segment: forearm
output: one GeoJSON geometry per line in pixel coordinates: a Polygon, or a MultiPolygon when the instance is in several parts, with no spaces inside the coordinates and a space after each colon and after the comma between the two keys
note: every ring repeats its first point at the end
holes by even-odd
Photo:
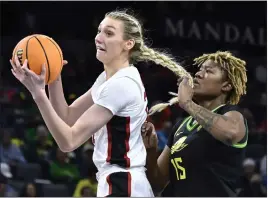
{"type": "Polygon", "coordinates": [[[67,151],[71,148],[72,148],[71,142],[72,142],[73,135],[71,127],[64,122],[57,114],[46,95],[45,90],[43,90],[38,97],[39,98],[34,98],[34,99],[45,122],[48,129],[62,151],[67,151]]]}
{"type": "Polygon", "coordinates": [[[68,105],[65,99],[62,84],[60,76],[59,79],[51,84],[50,86],[49,84],[49,95],[51,103],[57,113],[69,126],[73,126],[76,122],[82,115],[82,114],[94,104],[91,94],[91,89],[90,89],[84,94],[78,98],[70,105],[68,105]]]}
{"type": "Polygon", "coordinates": [[[48,85],[49,95],[49,99],[52,105],[59,117],[65,121],[67,124],[68,122],[68,116],[69,106],[66,101],[64,94],[61,77],[60,75],[59,78],[55,81],[52,84],[48,85]]]}
{"type": "Polygon", "coordinates": [[[233,140],[234,130],[236,126],[236,122],[226,116],[214,113],[199,105],[190,100],[181,105],[183,109],[189,113],[202,127],[214,137],[219,140],[223,140],[226,144],[231,145],[233,140]]]}
{"type": "Polygon", "coordinates": [[[158,162],[157,164],[158,156],[157,151],[154,149],[147,149],[146,167],[147,171],[147,177],[149,181],[152,186],[153,189],[159,192],[160,190],[161,192],[165,185],[165,184],[162,179],[160,171],[158,167],[158,162]]]}

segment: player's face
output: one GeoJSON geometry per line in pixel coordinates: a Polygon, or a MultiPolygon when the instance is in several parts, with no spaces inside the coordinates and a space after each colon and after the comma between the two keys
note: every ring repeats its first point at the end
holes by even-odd
{"type": "Polygon", "coordinates": [[[202,64],[199,71],[195,74],[194,83],[194,96],[198,98],[211,99],[212,99],[221,95],[225,89],[225,87],[230,84],[226,81],[226,74],[224,70],[218,65],[214,61],[208,60],[202,64]]]}
{"type": "Polygon", "coordinates": [[[124,29],[123,23],[119,20],[117,20],[107,17],[100,23],[98,30],[98,32],[95,38],[95,42],[97,50],[96,56],[98,60],[105,64],[107,64],[112,61],[117,59],[125,52],[124,48],[125,42],[123,39],[123,27],[124,29]]]}

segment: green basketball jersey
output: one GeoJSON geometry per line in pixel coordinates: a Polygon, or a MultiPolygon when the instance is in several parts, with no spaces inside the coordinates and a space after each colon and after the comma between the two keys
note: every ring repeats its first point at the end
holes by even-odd
{"type": "MultiPolygon", "coordinates": [[[[246,134],[240,142],[234,145],[229,146],[217,140],[190,116],[175,125],[171,134],[170,134],[167,146],[171,149],[170,158],[170,183],[173,196],[213,196],[217,197],[224,196],[235,196],[235,191],[236,185],[242,173],[242,168],[241,166],[244,155],[245,148],[247,144],[248,131],[246,119],[244,119],[246,130],[246,134]]],[[[229,111],[240,111],[237,105],[221,105],[212,111],[222,115],[229,111]]]]}

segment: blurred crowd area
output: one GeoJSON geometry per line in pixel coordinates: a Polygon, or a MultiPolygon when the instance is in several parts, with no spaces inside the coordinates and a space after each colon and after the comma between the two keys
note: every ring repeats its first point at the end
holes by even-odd
{"type": "MultiPolygon", "coordinates": [[[[94,38],[97,31],[97,27],[106,12],[119,8],[131,7],[137,12],[146,29],[145,35],[150,38],[148,42],[154,47],[168,49],[186,69],[194,74],[196,68],[192,66],[193,57],[218,50],[228,50],[247,61],[248,77],[248,84],[247,95],[242,98],[240,105],[248,121],[249,129],[249,139],[245,159],[241,165],[244,170],[244,175],[241,175],[241,182],[236,186],[240,196],[266,196],[267,183],[267,162],[266,158],[267,142],[267,122],[266,109],[267,95],[266,32],[266,2],[1,2],[1,39],[0,80],[0,140],[1,184],[6,183],[5,188],[0,187],[1,196],[48,196],[58,197],[62,196],[87,197],[96,196],[96,169],[92,161],[93,146],[90,140],[74,152],[64,153],[60,151],[43,122],[42,118],[28,91],[13,77],[10,71],[9,59],[17,42],[27,35],[36,33],[45,34],[53,38],[62,48],[64,57],[69,63],[64,68],[62,74],[65,96],[69,104],[91,87],[98,75],[103,71],[103,67],[95,58],[94,38]],[[205,39],[197,33],[204,34],[201,25],[207,23],[214,24],[235,24],[241,33],[249,37],[228,43],[225,39],[216,40],[205,39]],[[196,24],[191,26],[186,36],[187,23],[184,29],[184,35],[178,36],[169,36],[168,31],[173,28],[169,27],[166,19],[178,20],[182,19],[196,21],[196,24]],[[265,31],[265,46],[256,40],[264,39],[258,37],[261,32],[253,32],[262,27],[265,31]],[[252,36],[250,30],[245,30],[246,27],[252,27],[252,36]]],[[[150,63],[140,63],[136,65],[140,72],[146,89],[150,107],[158,102],[166,101],[170,98],[169,91],[177,92],[176,77],[168,70],[150,63]]],[[[177,120],[186,115],[182,110],[175,106],[170,108],[150,118],[155,125],[159,140],[159,155],[165,146],[170,130],[177,120]]],[[[168,186],[161,196],[168,195],[168,186]]],[[[227,30],[221,30],[222,35],[227,30]]]]}

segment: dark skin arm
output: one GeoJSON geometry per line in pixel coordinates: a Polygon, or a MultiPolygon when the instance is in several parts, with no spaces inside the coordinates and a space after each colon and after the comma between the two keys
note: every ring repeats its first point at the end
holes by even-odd
{"type": "Polygon", "coordinates": [[[169,162],[170,148],[166,146],[160,156],[158,158],[157,149],[158,141],[156,133],[153,124],[149,122],[145,122],[143,125],[142,130],[142,135],[145,147],[146,147],[147,152],[146,165],[147,171],[147,176],[150,183],[154,189],[158,191],[162,191],[169,181],[169,162]]]}
{"type": "Polygon", "coordinates": [[[186,111],[207,131],[216,139],[223,142],[228,145],[232,145],[240,141],[244,137],[246,129],[245,127],[244,120],[242,114],[236,111],[232,111],[228,112],[223,115],[211,112],[211,111],[197,104],[192,101],[193,91],[192,87],[188,84],[188,80],[184,79],[179,85],[178,91],[179,103],[182,108],[186,111]]]}

